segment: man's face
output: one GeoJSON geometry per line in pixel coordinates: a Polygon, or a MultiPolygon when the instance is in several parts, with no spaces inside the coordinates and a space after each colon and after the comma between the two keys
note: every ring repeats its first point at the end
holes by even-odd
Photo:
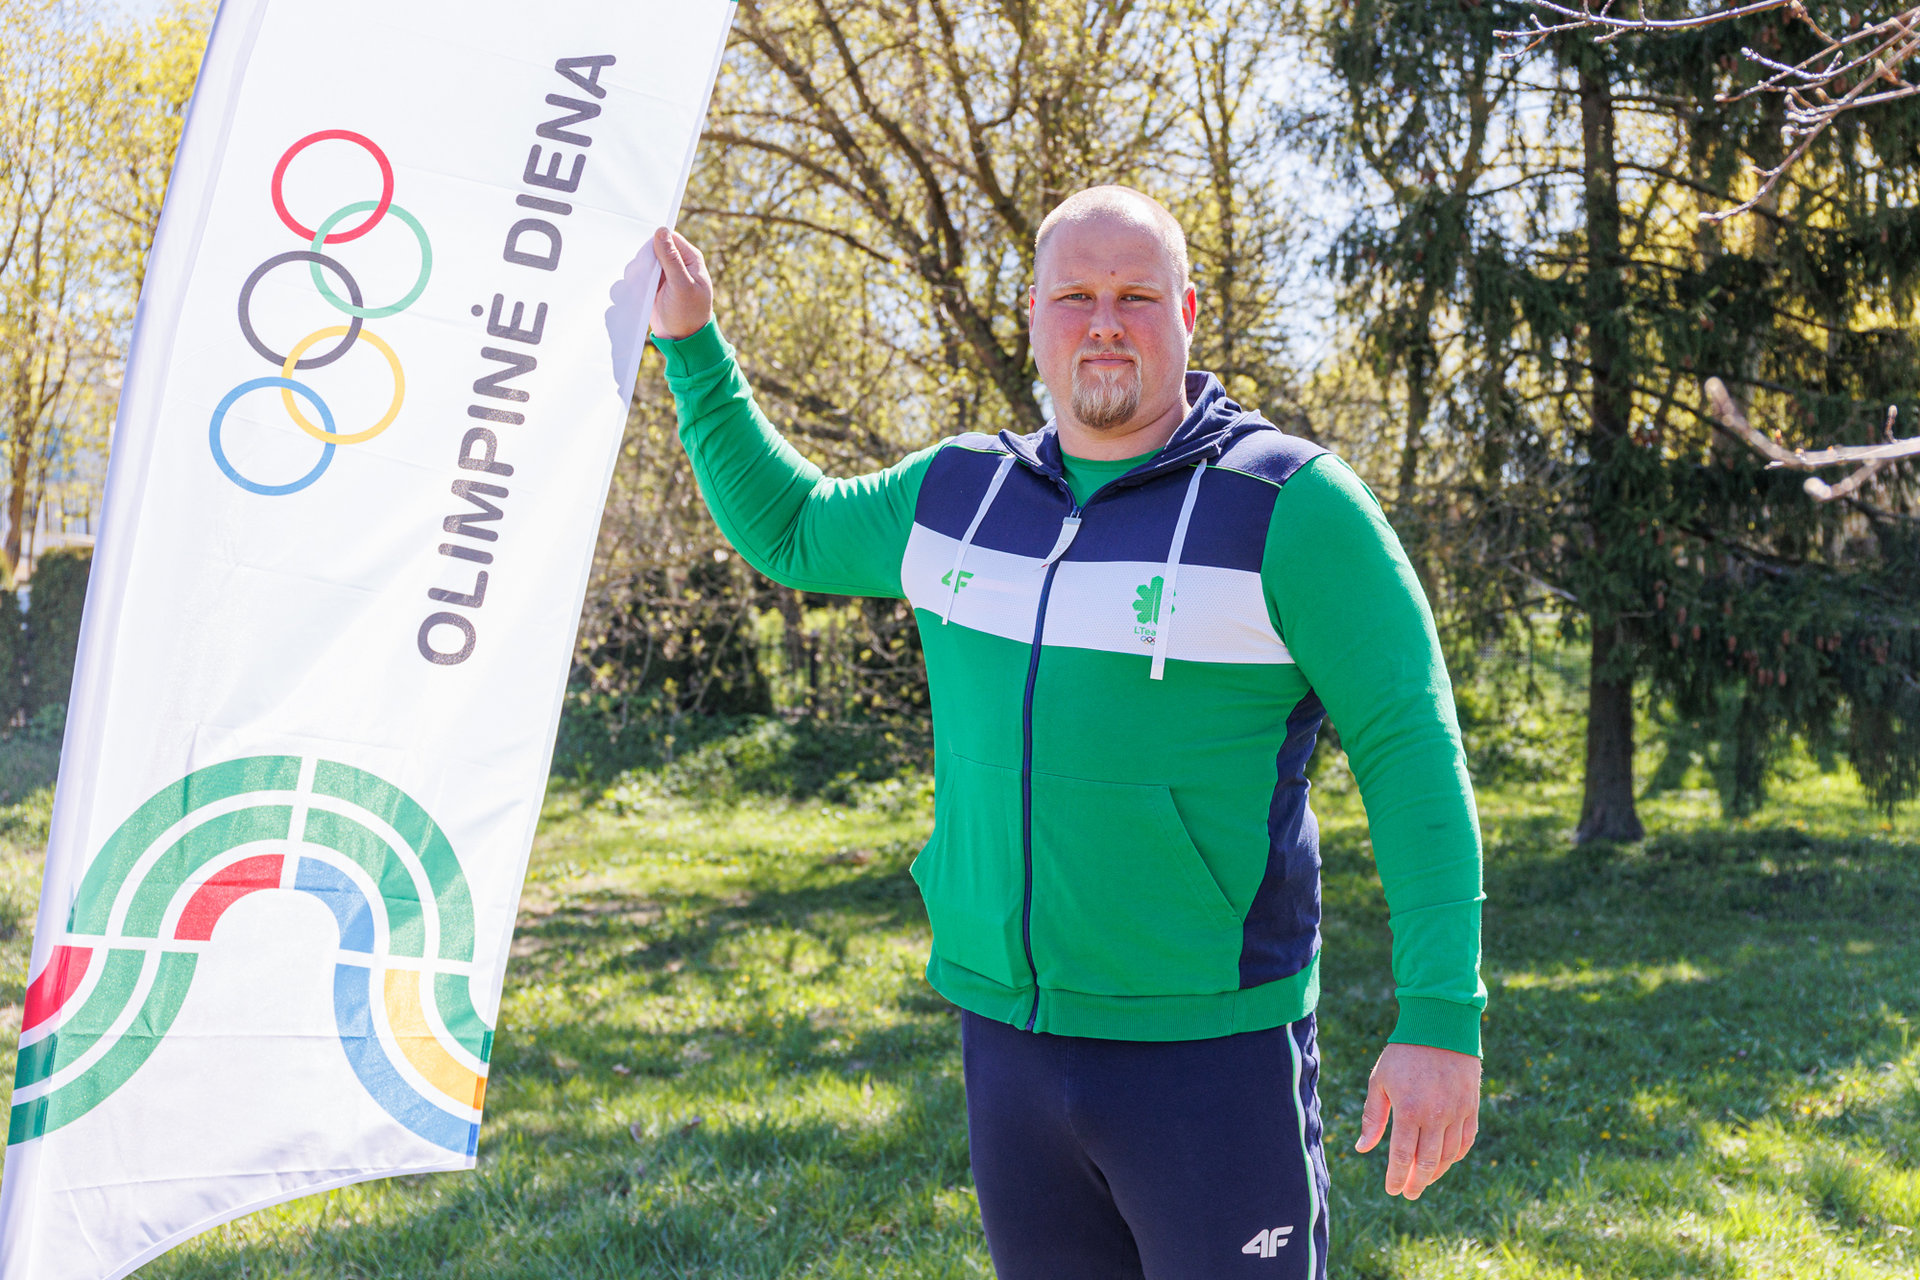
{"type": "Polygon", "coordinates": [[[1119,434],[1157,421],[1177,407],[1184,408],[1184,372],[1196,311],[1195,291],[1183,285],[1164,241],[1142,223],[1115,213],[1054,227],[1036,264],[1036,282],[1030,293],[1029,314],[1035,360],[1059,415],[1099,434],[1119,434]]]}

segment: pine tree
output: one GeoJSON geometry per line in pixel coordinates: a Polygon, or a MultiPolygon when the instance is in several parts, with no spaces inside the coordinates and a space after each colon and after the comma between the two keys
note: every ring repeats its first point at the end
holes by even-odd
{"type": "MultiPolygon", "coordinates": [[[[1451,194],[1465,238],[1435,277],[1432,193],[1380,184],[1384,197],[1344,240],[1348,300],[1368,306],[1374,340],[1410,353],[1447,335],[1456,350],[1428,399],[1446,406],[1449,431],[1431,443],[1423,472],[1439,493],[1422,537],[1445,565],[1445,603],[1466,623],[1506,620],[1550,597],[1590,646],[1587,764],[1578,840],[1639,838],[1632,760],[1636,689],[1671,704],[1708,744],[1727,810],[1747,812],[1763,798],[1768,769],[1793,734],[1845,752],[1878,802],[1893,806],[1920,783],[1920,650],[1912,486],[1896,476],[1851,502],[1814,503],[1798,481],[1712,431],[1699,384],[1718,375],[1794,443],[1868,440],[1892,401],[1909,401],[1920,383],[1912,326],[1920,282],[1916,116],[1906,105],[1842,122],[1746,222],[1713,227],[1698,214],[1733,204],[1782,153],[1778,99],[1717,100],[1753,79],[1739,44],[1755,41],[1790,61],[1800,34],[1785,25],[1595,43],[1585,34],[1556,37],[1506,71],[1475,60],[1487,32],[1522,25],[1517,8],[1368,2],[1343,10],[1328,25],[1328,50],[1355,106],[1349,130],[1379,129],[1382,119],[1460,120],[1493,88],[1502,90],[1473,187],[1451,194]],[[1403,332],[1383,302],[1433,288],[1425,331],[1403,332]]],[[[1441,132],[1416,136],[1409,154],[1445,145],[1441,132]]],[[[1429,366],[1402,355],[1403,377],[1429,366]]]]}

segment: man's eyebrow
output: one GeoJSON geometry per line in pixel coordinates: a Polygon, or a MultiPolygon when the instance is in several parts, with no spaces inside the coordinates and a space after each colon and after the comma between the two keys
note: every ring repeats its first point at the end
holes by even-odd
{"type": "MultiPolygon", "coordinates": [[[[1151,290],[1161,292],[1167,292],[1167,286],[1162,282],[1144,279],[1122,282],[1117,287],[1123,291],[1151,290]]],[[[1086,289],[1094,287],[1093,282],[1077,279],[1056,280],[1049,287],[1049,292],[1064,289],[1086,289]]]]}

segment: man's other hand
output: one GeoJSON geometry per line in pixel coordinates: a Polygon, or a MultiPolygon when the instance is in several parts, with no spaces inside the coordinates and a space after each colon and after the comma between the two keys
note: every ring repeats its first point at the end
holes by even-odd
{"type": "Polygon", "coordinates": [[[1396,1043],[1387,1045],[1371,1073],[1357,1152],[1373,1150],[1386,1130],[1390,1113],[1394,1123],[1384,1184],[1387,1194],[1414,1200],[1471,1149],[1476,1137],[1482,1067],[1479,1058],[1435,1047],[1396,1043]]]}
{"type": "Polygon", "coordinates": [[[654,232],[653,247],[662,272],[652,311],[651,329],[656,335],[671,340],[683,339],[700,330],[712,319],[713,287],[701,252],[676,231],[663,227],[654,232]]]}

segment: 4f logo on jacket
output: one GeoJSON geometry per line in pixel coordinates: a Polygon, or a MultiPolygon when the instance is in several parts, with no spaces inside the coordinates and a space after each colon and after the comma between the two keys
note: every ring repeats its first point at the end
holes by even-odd
{"type": "Polygon", "coordinates": [[[1274,1258],[1280,1248],[1284,1248],[1289,1242],[1288,1238],[1294,1229],[1292,1226],[1280,1226],[1259,1232],[1241,1248],[1241,1252],[1266,1258],[1274,1258]]]}

